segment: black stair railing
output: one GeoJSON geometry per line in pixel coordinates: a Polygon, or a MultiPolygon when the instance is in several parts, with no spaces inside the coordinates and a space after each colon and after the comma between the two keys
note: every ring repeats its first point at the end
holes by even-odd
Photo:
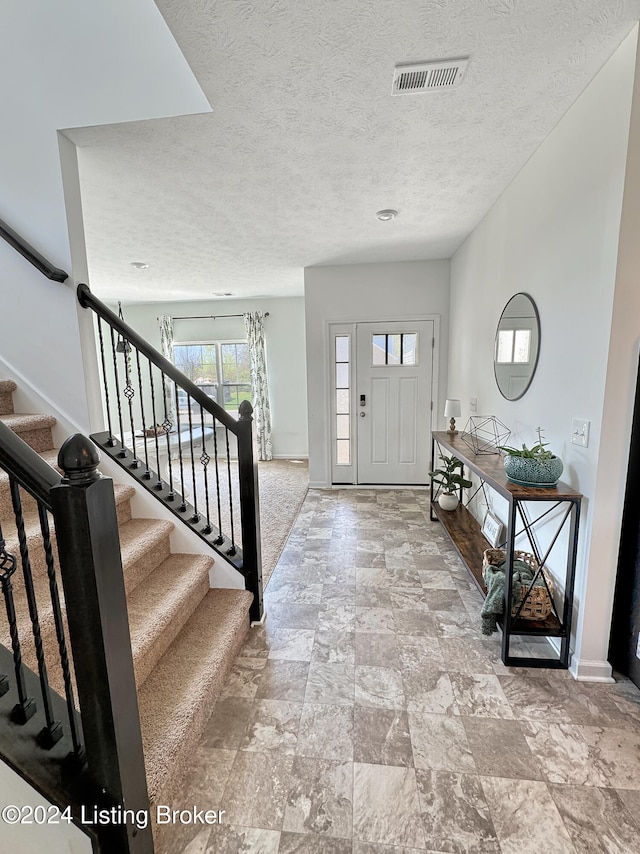
{"type": "Polygon", "coordinates": [[[95,312],[102,380],[102,393],[106,430],[90,435],[95,443],[244,576],[245,587],[255,595],[250,612],[251,621],[261,621],[263,605],[257,460],[252,406],[247,400],[240,403],[237,420],[171,363],[103,303],[93,295],[86,284],[79,284],[77,292],[80,305],[95,312]]]}
{"type": "Polygon", "coordinates": [[[1,485],[4,509],[0,543],[0,585],[6,619],[0,617],[0,757],[58,808],[63,821],[69,817],[91,837],[93,850],[102,854],[153,854],[153,844],[113,484],[98,472],[99,452],[91,440],[77,434],[66,441],[57,456],[63,477],[0,421],[0,467],[8,476],[1,485]],[[107,825],[95,820],[101,815],[114,816],[107,825]]]}

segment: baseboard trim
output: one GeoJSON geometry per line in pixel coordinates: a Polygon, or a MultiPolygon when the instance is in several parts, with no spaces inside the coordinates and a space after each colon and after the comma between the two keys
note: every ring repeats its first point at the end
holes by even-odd
{"type": "Polygon", "coordinates": [[[571,663],[569,670],[572,676],[578,681],[610,683],[616,682],[612,675],[612,668],[609,662],[605,661],[581,659],[574,656],[571,663]]]}

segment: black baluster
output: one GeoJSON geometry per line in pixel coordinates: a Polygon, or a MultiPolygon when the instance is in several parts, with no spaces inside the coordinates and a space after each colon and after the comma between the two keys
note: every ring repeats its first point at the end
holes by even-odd
{"type": "Polygon", "coordinates": [[[74,753],[77,757],[83,754],[83,748],[78,735],[75,717],[75,707],[74,696],[61,607],[53,554],[48,516],[44,505],[38,504],[39,517],[43,540],[54,620],[62,670],[69,721],[74,753]]]}
{"type": "MultiPolygon", "coordinates": [[[[201,533],[209,535],[212,531],[212,526],[210,520],[210,504],[208,478],[208,465],[211,459],[207,452],[206,446],[204,412],[202,405],[200,407],[202,438],[202,452],[200,458],[201,463],[203,467],[203,476],[205,495],[206,526],[201,533]]],[[[215,432],[215,423],[214,430],[215,432]]]]}
{"type": "Polygon", "coordinates": [[[10,476],[10,485],[13,508],[15,516],[25,588],[33,632],[46,725],[38,735],[37,740],[41,747],[49,749],[61,738],[63,733],[61,723],[53,718],[52,706],[38,613],[23,515],[18,485],[14,478],[10,476]]]}
{"type": "Polygon", "coordinates": [[[118,420],[120,431],[121,451],[117,454],[122,458],[127,458],[127,450],[125,447],[125,441],[123,425],[121,400],[120,397],[120,388],[117,359],[117,353],[113,327],[110,328],[112,349],[114,373],[116,397],[118,413],[118,420]]]}
{"type": "MultiPolygon", "coordinates": [[[[175,498],[173,483],[173,478],[170,441],[170,432],[173,426],[171,419],[169,418],[168,397],[168,388],[165,374],[161,371],[163,397],[165,416],[162,426],[166,438],[167,456],[167,463],[170,486],[170,495],[167,499],[173,501],[175,498]]],[[[178,408],[176,406],[176,412],[178,435],[178,442],[180,446],[179,436],[180,424],[178,408]]]]}
{"type": "MultiPolygon", "coordinates": [[[[24,724],[35,714],[37,707],[35,700],[27,696],[22,660],[20,641],[19,639],[11,578],[17,567],[16,557],[6,550],[6,544],[0,528],[0,582],[4,596],[11,640],[18,697],[19,701],[11,712],[11,719],[16,723],[24,724]]],[[[6,693],[8,689],[8,678],[4,675],[2,684],[7,686],[1,693],[6,693]]]]}
{"type": "Polygon", "coordinates": [[[135,391],[131,383],[130,358],[131,345],[126,339],[122,339],[122,351],[125,368],[125,385],[123,391],[124,396],[127,398],[130,425],[133,456],[131,464],[131,468],[139,468],[141,464],[137,456],[137,447],[133,411],[133,399],[135,395],[135,391]]]}
{"type": "MultiPolygon", "coordinates": [[[[190,445],[192,482],[193,488],[193,499],[194,513],[191,519],[191,523],[198,523],[201,517],[198,511],[198,503],[196,481],[195,462],[192,419],[191,404],[191,400],[189,397],[188,413],[190,445]]],[[[204,440],[204,434],[201,439],[204,440]]]]}
{"type": "MultiPolygon", "coordinates": [[[[180,476],[180,480],[182,496],[182,502],[179,508],[179,512],[186,512],[187,508],[185,497],[185,490],[184,473],[182,449],[181,426],[180,412],[177,386],[175,386],[176,420],[178,447],[178,453],[180,476]]],[[[187,394],[187,406],[190,406],[190,398],[187,394]]]]}
{"type": "Polygon", "coordinates": [[[216,422],[215,416],[212,417],[213,428],[214,450],[215,473],[216,479],[216,492],[217,506],[218,528],[219,534],[217,538],[213,541],[215,545],[221,545],[224,541],[224,537],[222,529],[221,510],[221,502],[220,479],[219,471],[218,448],[216,422]]]}
{"type": "Polygon", "coordinates": [[[230,457],[229,434],[228,429],[225,425],[227,464],[229,499],[230,523],[230,530],[231,546],[226,552],[227,555],[232,556],[236,554],[237,550],[235,541],[234,526],[233,501],[232,488],[231,463],[230,457]]]}
{"type": "Polygon", "coordinates": [[[151,474],[149,464],[147,429],[144,407],[144,401],[142,375],[140,361],[140,352],[136,347],[136,357],[138,380],[140,406],[142,425],[143,445],[145,461],[145,472],[143,476],[144,480],[151,480],[151,474]]]}
{"type": "MultiPolygon", "coordinates": [[[[154,424],[154,438],[156,458],[156,468],[158,475],[158,480],[155,487],[159,492],[163,487],[162,477],[160,469],[159,443],[158,426],[156,411],[155,390],[153,376],[153,364],[149,360],[149,373],[150,387],[152,406],[152,413],[154,424]]],[[[173,495],[172,480],[170,477],[171,483],[171,490],[168,500],[173,500],[173,495]]]]}
{"type": "Polygon", "coordinates": [[[113,435],[110,407],[110,399],[108,385],[108,379],[107,375],[105,353],[101,318],[97,316],[101,359],[105,399],[105,403],[109,435],[108,444],[112,448],[115,444],[115,439],[113,435]]]}

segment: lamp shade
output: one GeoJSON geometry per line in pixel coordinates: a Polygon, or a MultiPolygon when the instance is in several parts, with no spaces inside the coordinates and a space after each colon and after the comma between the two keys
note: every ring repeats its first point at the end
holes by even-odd
{"type": "Polygon", "coordinates": [[[461,416],[461,403],[459,399],[446,399],[444,412],[444,416],[450,418],[455,418],[461,416]]]}

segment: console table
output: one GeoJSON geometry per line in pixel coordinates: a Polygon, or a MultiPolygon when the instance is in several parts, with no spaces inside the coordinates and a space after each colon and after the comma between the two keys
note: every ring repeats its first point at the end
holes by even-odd
{"type": "MultiPolygon", "coordinates": [[[[505,575],[505,609],[501,620],[502,634],[502,660],[505,665],[554,668],[568,668],[579,520],[582,495],[562,482],[551,488],[522,487],[509,481],[504,471],[503,457],[497,454],[475,454],[458,435],[444,432],[432,432],[432,470],[438,467],[437,460],[440,454],[452,455],[461,461],[467,469],[479,476],[480,484],[469,501],[481,490],[489,488],[507,500],[508,519],[503,540],[499,545],[506,550],[507,560],[505,575]],[[565,568],[563,593],[554,595],[554,608],[545,620],[536,621],[513,617],[507,604],[512,600],[512,573],[515,548],[533,553],[539,565],[544,566],[551,554],[563,548],[562,561],[565,568]],[[546,658],[515,656],[510,654],[510,641],[512,636],[537,636],[559,639],[559,656],[546,658]],[[542,522],[545,527],[545,548],[541,547],[539,534],[542,522]],[[526,538],[526,545],[515,544],[526,538]]],[[[431,519],[440,521],[480,591],[486,596],[486,589],[482,575],[483,553],[490,545],[481,532],[481,525],[462,502],[462,488],[460,492],[461,501],[455,511],[442,510],[436,500],[438,493],[437,485],[431,482],[431,519]]]]}

